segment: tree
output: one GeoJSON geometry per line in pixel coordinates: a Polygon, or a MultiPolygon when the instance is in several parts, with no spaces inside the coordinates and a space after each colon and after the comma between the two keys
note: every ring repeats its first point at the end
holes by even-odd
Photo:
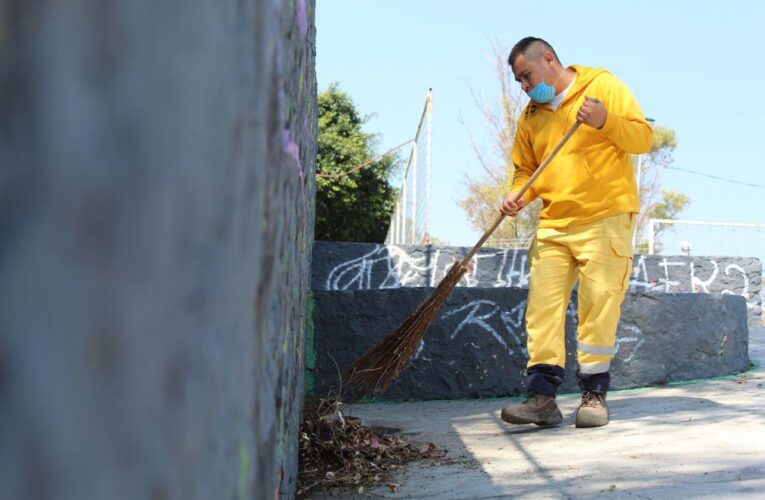
{"type": "MultiPolygon", "coordinates": [[[[637,156],[635,163],[640,162],[640,203],[641,209],[637,223],[638,246],[636,250],[640,253],[648,253],[648,242],[645,235],[648,222],[650,218],[669,219],[675,219],[690,202],[690,198],[682,193],[662,189],[659,180],[662,169],[668,167],[673,161],[672,154],[677,146],[675,132],[670,129],[656,126],[654,130],[653,142],[649,152],[644,155],[642,159],[637,156]]],[[[666,230],[668,226],[658,226],[655,231],[655,238],[666,230]]]]}
{"type": "Polygon", "coordinates": [[[315,236],[316,240],[371,242],[384,242],[398,191],[391,186],[389,179],[398,167],[400,161],[396,155],[387,155],[352,173],[344,175],[350,170],[374,158],[375,135],[363,132],[361,127],[369,118],[360,115],[350,96],[334,83],[318,96],[318,130],[316,219],[315,236]]]}
{"type": "MultiPolygon", "coordinates": [[[[521,90],[513,88],[514,77],[499,49],[495,48],[495,70],[499,85],[499,102],[489,106],[473,93],[474,102],[483,116],[491,142],[491,149],[487,152],[477,145],[471,134],[471,146],[484,172],[484,177],[475,179],[467,175],[465,180],[467,195],[460,201],[460,205],[466,213],[471,226],[482,233],[489,228],[499,215],[498,210],[502,200],[510,191],[515,168],[512,162],[512,150],[518,118],[524,106],[521,90]]],[[[495,231],[486,243],[489,246],[522,245],[532,237],[538,222],[541,205],[540,200],[535,200],[515,217],[506,219],[495,231]]]]}

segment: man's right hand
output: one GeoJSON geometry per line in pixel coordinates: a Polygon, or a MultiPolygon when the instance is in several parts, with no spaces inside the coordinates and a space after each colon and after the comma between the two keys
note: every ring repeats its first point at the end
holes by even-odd
{"type": "Polygon", "coordinates": [[[508,216],[515,216],[523,207],[527,205],[525,197],[521,196],[516,201],[517,193],[510,193],[505,199],[501,205],[500,212],[508,216]]]}

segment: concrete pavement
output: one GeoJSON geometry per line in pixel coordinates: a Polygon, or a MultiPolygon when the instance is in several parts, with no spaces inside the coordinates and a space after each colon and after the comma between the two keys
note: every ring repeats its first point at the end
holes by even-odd
{"type": "Polygon", "coordinates": [[[361,417],[364,423],[398,430],[412,441],[433,443],[448,450],[448,460],[443,463],[412,464],[394,481],[400,486],[396,494],[384,486],[367,492],[371,495],[400,498],[649,498],[765,498],[765,328],[750,332],[750,356],[755,365],[752,370],[737,376],[661,387],[612,392],[608,395],[612,421],[608,426],[595,429],[575,429],[572,418],[579,401],[579,394],[561,395],[558,400],[565,417],[563,425],[553,428],[540,428],[532,425],[512,426],[501,421],[498,410],[509,400],[436,401],[354,405],[348,409],[351,414],[361,417]]]}

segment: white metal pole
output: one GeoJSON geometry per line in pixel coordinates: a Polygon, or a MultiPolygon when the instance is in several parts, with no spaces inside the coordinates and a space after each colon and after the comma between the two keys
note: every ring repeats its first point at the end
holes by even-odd
{"type": "MultiPolygon", "coordinates": [[[[642,174],[642,162],[644,154],[638,155],[637,176],[636,180],[637,188],[637,192],[638,202],[640,207],[639,210],[642,209],[641,201],[640,196],[641,178],[642,174]]],[[[633,251],[636,252],[637,248],[638,240],[637,242],[639,226],[636,223],[635,232],[633,238],[633,251]]],[[[646,117],[646,121],[651,124],[655,123],[655,119],[646,117]]],[[[640,211],[638,214],[638,222],[640,218],[640,211]]]]}
{"type": "Polygon", "coordinates": [[[654,253],[654,223],[656,219],[649,219],[649,244],[648,251],[649,255],[653,255],[654,253]]]}
{"type": "Polygon", "coordinates": [[[394,210],[390,228],[389,229],[389,234],[386,243],[391,245],[396,244],[396,240],[398,228],[398,212],[399,214],[398,205],[398,201],[394,209],[394,210]]]}
{"type": "Polygon", "coordinates": [[[411,198],[411,230],[408,244],[416,244],[417,242],[416,232],[417,222],[417,208],[418,186],[417,180],[418,176],[418,156],[419,151],[418,144],[415,140],[413,147],[412,165],[414,168],[412,172],[412,193],[410,194],[411,198]]]}
{"type": "MultiPolygon", "coordinates": [[[[642,162],[643,154],[638,155],[637,174],[637,180],[636,178],[637,188],[638,203],[640,207],[641,202],[640,197],[641,176],[642,168],[642,162]]],[[[637,248],[638,240],[637,242],[639,226],[636,223],[635,229],[633,235],[633,252],[637,253],[637,248]]],[[[640,213],[638,213],[638,222],[639,220],[640,213]]]]}
{"type": "Polygon", "coordinates": [[[428,124],[427,133],[426,173],[426,181],[425,196],[426,196],[425,229],[424,227],[426,241],[424,243],[430,244],[431,237],[430,233],[431,197],[432,156],[432,88],[430,88],[428,92],[428,111],[427,120],[428,124]]]}
{"type": "Polygon", "coordinates": [[[406,222],[406,198],[407,194],[406,185],[406,179],[402,188],[400,204],[400,221],[398,243],[403,245],[403,238],[406,222]]]}

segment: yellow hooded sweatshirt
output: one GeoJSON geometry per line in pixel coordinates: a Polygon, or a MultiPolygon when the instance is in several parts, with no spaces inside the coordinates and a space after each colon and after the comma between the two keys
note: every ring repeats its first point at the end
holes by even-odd
{"type": "Polygon", "coordinates": [[[615,214],[639,212],[639,204],[632,160],[628,154],[640,154],[648,151],[651,145],[653,133],[631,92],[621,81],[605,70],[580,66],[570,66],[576,73],[576,78],[556,111],[548,105],[529,102],[518,122],[512,157],[515,168],[512,191],[517,193],[524,184],[576,120],[576,115],[586,96],[600,100],[607,110],[607,119],[601,130],[584,125],[578,129],[525,194],[528,203],[540,196],[543,203],[539,227],[563,228],[568,226],[586,224],[615,214]]]}

